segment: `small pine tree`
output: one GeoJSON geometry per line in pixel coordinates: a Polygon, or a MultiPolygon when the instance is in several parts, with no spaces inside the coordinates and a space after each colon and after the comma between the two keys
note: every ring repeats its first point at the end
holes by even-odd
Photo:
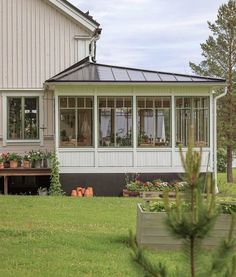
{"type": "MultiPolygon", "coordinates": [[[[173,236],[183,240],[184,244],[184,252],[189,262],[190,268],[188,276],[195,277],[199,269],[197,263],[196,263],[202,241],[207,237],[212,230],[219,213],[219,209],[216,204],[214,188],[214,184],[208,185],[208,190],[207,197],[205,200],[201,192],[201,188],[205,181],[200,176],[200,172],[202,151],[198,152],[193,150],[193,132],[190,132],[190,139],[187,153],[184,155],[180,146],[180,152],[182,164],[185,171],[184,179],[188,185],[183,198],[177,191],[176,198],[176,208],[171,208],[167,191],[164,195],[165,208],[167,213],[166,223],[173,236]]],[[[212,264],[210,266],[201,276],[221,276],[233,277],[236,270],[236,261],[234,256],[234,249],[236,245],[236,241],[233,237],[233,232],[235,225],[235,216],[233,216],[231,226],[229,232],[228,237],[223,240],[218,249],[213,252],[212,264]],[[228,268],[228,262],[232,259],[231,267],[228,268]]],[[[131,235],[131,246],[133,250],[134,259],[147,271],[150,276],[157,276],[161,277],[168,276],[167,267],[160,263],[156,268],[145,255],[145,252],[134,244],[134,239],[131,235]]],[[[185,276],[185,272],[180,275],[176,272],[175,276],[185,276]]]]}
{"type": "Polygon", "coordinates": [[[49,195],[54,196],[60,196],[64,194],[62,189],[61,187],[59,171],[59,163],[56,152],[54,152],[51,156],[51,164],[52,168],[51,169],[50,186],[49,191],[49,195]]]}

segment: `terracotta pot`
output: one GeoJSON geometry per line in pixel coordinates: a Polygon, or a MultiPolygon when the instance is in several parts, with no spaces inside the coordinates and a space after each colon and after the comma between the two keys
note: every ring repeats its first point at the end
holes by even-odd
{"type": "Polygon", "coordinates": [[[14,160],[11,160],[10,163],[10,168],[17,168],[18,166],[18,161],[14,160]]]}
{"type": "Polygon", "coordinates": [[[3,169],[4,167],[4,163],[2,162],[0,162],[0,169],[3,169]]]}
{"type": "Polygon", "coordinates": [[[88,187],[85,191],[84,196],[87,197],[93,197],[93,189],[90,187],[88,187]]]}
{"type": "Polygon", "coordinates": [[[77,191],[76,190],[72,190],[71,195],[73,197],[77,197],[77,191]]]}
{"type": "Polygon", "coordinates": [[[82,192],[82,187],[77,187],[76,190],[78,194],[79,191],[82,192]]]}
{"type": "Polygon", "coordinates": [[[84,196],[86,189],[85,188],[82,188],[82,193],[84,196]]]}
{"type": "Polygon", "coordinates": [[[23,163],[23,167],[26,168],[30,168],[30,161],[24,160],[23,163]]]}
{"type": "Polygon", "coordinates": [[[81,191],[81,190],[77,192],[77,196],[79,197],[83,197],[83,195],[81,191]]]}

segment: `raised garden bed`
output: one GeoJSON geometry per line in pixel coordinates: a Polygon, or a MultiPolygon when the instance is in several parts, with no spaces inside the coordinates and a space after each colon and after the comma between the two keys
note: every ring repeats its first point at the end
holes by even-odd
{"type": "MultiPolygon", "coordinates": [[[[162,250],[176,250],[182,248],[182,240],[174,238],[170,235],[169,231],[164,222],[166,217],[166,212],[154,212],[144,211],[142,208],[142,204],[138,203],[137,206],[137,215],[136,236],[137,242],[140,247],[162,250]]],[[[231,220],[231,215],[227,214],[221,214],[218,218],[213,231],[210,236],[210,237],[203,241],[203,248],[209,249],[213,248],[219,245],[220,240],[225,237],[228,233],[231,220]]],[[[236,227],[234,230],[234,235],[236,238],[236,227]]]]}

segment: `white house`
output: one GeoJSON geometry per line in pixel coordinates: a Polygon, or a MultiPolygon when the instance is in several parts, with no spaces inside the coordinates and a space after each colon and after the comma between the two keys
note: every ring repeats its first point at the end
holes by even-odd
{"type": "Polygon", "coordinates": [[[100,64],[96,62],[96,43],[101,33],[100,25],[87,14],[82,12],[65,0],[2,0],[0,4],[1,23],[0,28],[0,142],[0,152],[22,152],[38,148],[51,150],[55,147],[59,157],[63,188],[67,191],[78,185],[88,185],[93,186],[97,195],[118,195],[124,185],[124,174],[130,172],[142,173],[144,179],[153,179],[159,177],[163,179],[174,178],[183,171],[179,155],[178,144],[182,143],[186,150],[190,125],[194,126],[195,147],[203,146],[202,172],[216,172],[216,100],[223,95],[216,92],[225,86],[225,80],[221,79],[137,69],[100,64]]]}

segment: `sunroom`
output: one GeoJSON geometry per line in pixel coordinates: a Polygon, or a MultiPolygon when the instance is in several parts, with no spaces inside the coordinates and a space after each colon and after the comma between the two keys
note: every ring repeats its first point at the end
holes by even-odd
{"type": "MultiPolygon", "coordinates": [[[[46,82],[47,89],[54,90],[55,98],[55,115],[56,147],[59,156],[61,173],[66,178],[78,174],[86,179],[99,174],[110,174],[110,180],[116,176],[129,172],[140,173],[148,175],[155,174],[167,175],[171,173],[179,173],[183,172],[180,159],[178,145],[182,144],[185,152],[188,143],[190,126],[194,129],[194,142],[196,147],[203,147],[202,172],[215,172],[216,130],[216,100],[224,94],[216,92],[225,86],[225,80],[221,79],[144,70],[106,65],[95,63],[88,58],[52,78],[46,82]]],[[[97,183],[97,177],[94,177],[97,183]]]]}

